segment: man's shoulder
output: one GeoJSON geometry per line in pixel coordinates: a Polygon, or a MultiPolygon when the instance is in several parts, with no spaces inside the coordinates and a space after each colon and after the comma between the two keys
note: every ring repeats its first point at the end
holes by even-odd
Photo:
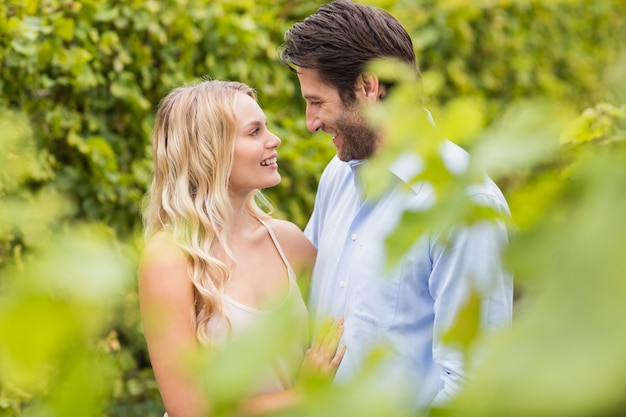
{"type": "MultiPolygon", "coordinates": [[[[502,192],[494,181],[484,172],[481,177],[467,186],[466,193],[476,204],[494,207],[500,212],[505,213],[509,212],[508,204],[502,192]]],[[[459,145],[446,139],[441,145],[439,150],[441,158],[448,171],[454,175],[461,176],[465,175],[470,168],[471,156],[469,152],[459,145]]],[[[428,197],[433,192],[432,187],[426,187],[420,182],[412,184],[412,189],[423,198],[428,197]]]]}
{"type": "Polygon", "coordinates": [[[442,144],[440,149],[441,157],[447,169],[454,174],[462,174],[466,172],[469,166],[470,160],[470,154],[462,147],[446,139],[442,144]]]}
{"type": "MultiPolygon", "coordinates": [[[[477,204],[492,207],[504,214],[509,214],[510,211],[506,199],[504,195],[496,183],[489,177],[487,173],[483,173],[481,178],[469,185],[466,190],[467,195],[477,204]]],[[[471,156],[467,151],[458,145],[452,142],[446,141],[442,147],[442,157],[447,168],[454,174],[461,175],[465,173],[469,167],[471,156]]]]}

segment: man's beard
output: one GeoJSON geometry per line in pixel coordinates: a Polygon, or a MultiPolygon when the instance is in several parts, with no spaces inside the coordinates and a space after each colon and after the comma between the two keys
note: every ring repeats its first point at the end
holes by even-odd
{"type": "Polygon", "coordinates": [[[338,154],[338,158],[345,162],[353,160],[367,159],[373,155],[377,148],[378,141],[376,132],[369,126],[367,121],[360,114],[356,106],[348,106],[336,122],[339,132],[343,137],[343,142],[341,150],[338,154]]]}

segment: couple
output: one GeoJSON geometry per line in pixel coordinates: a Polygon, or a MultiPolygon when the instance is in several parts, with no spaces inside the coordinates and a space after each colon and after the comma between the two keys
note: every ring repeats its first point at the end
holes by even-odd
{"type": "MultiPolygon", "coordinates": [[[[385,363],[385,376],[412,389],[415,408],[444,403],[462,388],[467,375],[463,354],[442,342],[442,336],[471,292],[467,276],[483,284],[481,325],[487,331],[508,326],[512,312],[512,280],[499,261],[507,239],[505,226],[496,222],[461,228],[445,241],[433,235],[423,237],[410,249],[394,272],[384,273],[384,238],[406,209],[423,207],[432,196],[418,189],[406,187],[406,172],[392,170],[397,182],[377,203],[361,196],[358,171],[376,151],[385,139],[370,127],[359,110],[384,98],[392,86],[366,71],[367,64],[380,57],[395,57],[418,71],[411,39],[400,23],[384,10],[340,0],[325,6],[287,31],[279,58],[296,73],[306,105],[306,121],[309,131],[322,130],[330,135],[338,151],[321,176],[314,211],[304,233],[291,222],[270,218],[255,202],[263,200],[260,190],[280,183],[277,160],[280,139],[267,129],[267,121],[252,89],[238,82],[207,81],[173,90],[160,104],[153,136],[154,177],[144,214],[147,241],[139,272],[139,292],[146,339],[155,376],[169,417],[210,415],[211,402],[182,370],[180,355],[202,345],[218,348],[281,305],[288,304],[301,326],[294,326],[292,352],[270,366],[265,383],[245,401],[243,415],[283,410],[297,403],[297,368],[311,370],[336,381],[349,381],[359,370],[371,349],[384,343],[392,354],[385,363]],[[313,342],[308,343],[307,308],[295,281],[296,273],[312,270],[309,309],[315,317],[313,342]]],[[[471,197],[503,213],[508,213],[507,203],[495,184],[486,178],[471,197]]],[[[440,152],[452,172],[467,164],[467,153],[447,141],[440,152]]]]}

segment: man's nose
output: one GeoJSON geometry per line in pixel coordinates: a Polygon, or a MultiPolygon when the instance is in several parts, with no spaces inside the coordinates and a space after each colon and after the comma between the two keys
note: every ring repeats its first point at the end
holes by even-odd
{"type": "Polygon", "coordinates": [[[307,109],[306,115],[306,119],[307,129],[312,133],[317,131],[321,129],[322,125],[322,124],[317,115],[317,113],[307,109]]]}

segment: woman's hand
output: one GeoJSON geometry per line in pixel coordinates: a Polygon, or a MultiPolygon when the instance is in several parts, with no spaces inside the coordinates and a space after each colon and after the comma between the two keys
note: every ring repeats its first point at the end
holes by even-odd
{"type": "Polygon", "coordinates": [[[344,321],[342,317],[334,321],[332,317],[326,320],[320,328],[314,340],[312,345],[306,352],[300,370],[300,377],[311,377],[327,379],[329,381],[333,379],[337,369],[342,360],[346,350],[345,344],[339,348],[339,343],[343,334],[344,329],[343,325],[344,321]]]}

